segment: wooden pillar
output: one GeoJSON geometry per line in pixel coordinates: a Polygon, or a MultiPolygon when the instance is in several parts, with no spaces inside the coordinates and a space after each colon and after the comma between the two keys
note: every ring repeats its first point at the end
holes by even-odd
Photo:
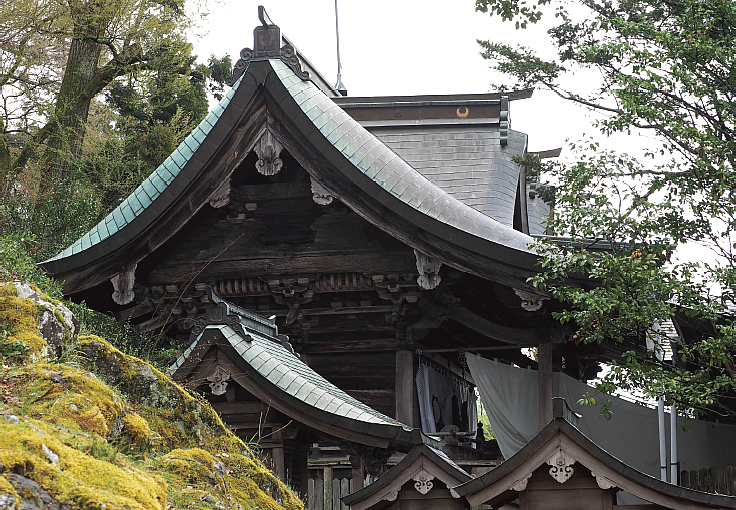
{"type": "Polygon", "coordinates": [[[351,464],[352,471],[351,476],[353,485],[351,492],[353,492],[362,489],[364,486],[365,475],[365,471],[362,459],[359,455],[351,455],[349,459],[351,464]]]}
{"type": "Polygon", "coordinates": [[[395,393],[395,418],[399,421],[411,427],[415,427],[414,420],[414,395],[415,391],[414,376],[414,355],[412,351],[408,350],[398,350],[396,354],[395,393]]]}
{"type": "Polygon", "coordinates": [[[279,479],[284,482],[288,482],[285,477],[285,466],[284,449],[281,445],[276,447],[272,448],[272,455],[274,470],[279,479]]]}
{"type": "Polygon", "coordinates": [[[272,447],[272,458],[275,472],[281,481],[288,483],[290,482],[286,479],[285,460],[282,432],[279,430],[273,433],[271,439],[277,442],[277,446],[272,447]]]}
{"type": "Polygon", "coordinates": [[[323,472],[323,482],[324,491],[323,510],[333,510],[333,496],[332,492],[333,470],[331,466],[325,466],[323,472]]]}
{"type": "Polygon", "coordinates": [[[538,374],[539,396],[539,426],[540,430],[553,419],[553,406],[552,402],[553,392],[552,366],[553,356],[551,342],[538,344],[538,374]]]}

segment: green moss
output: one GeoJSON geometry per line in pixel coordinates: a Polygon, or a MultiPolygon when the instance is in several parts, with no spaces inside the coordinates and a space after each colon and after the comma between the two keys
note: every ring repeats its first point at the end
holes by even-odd
{"type": "Polygon", "coordinates": [[[235,453],[213,452],[212,448],[176,449],[158,460],[163,470],[179,480],[177,484],[184,483],[195,488],[207,489],[216,500],[237,502],[244,508],[254,507],[272,510],[299,510],[303,509],[303,503],[291,493],[285,485],[259,463],[248,456],[235,453]]]}
{"type": "Polygon", "coordinates": [[[114,421],[123,417],[125,411],[121,399],[106,385],[90,372],[66,365],[37,364],[25,366],[22,371],[30,377],[23,387],[27,395],[26,403],[23,407],[24,414],[64,426],[70,430],[98,435],[106,437],[114,421]]]}
{"type": "MultiPolygon", "coordinates": [[[[12,404],[14,414],[24,417],[18,425],[0,419],[0,458],[5,470],[0,476],[0,493],[17,495],[6,479],[9,472],[18,472],[38,483],[59,501],[72,500],[76,508],[139,509],[159,509],[172,508],[213,509],[213,500],[233,509],[302,510],[304,505],[277,478],[253,457],[247,446],[230,432],[207,402],[189,393],[150,365],[120,352],[101,337],[80,337],[76,357],[85,367],[37,362],[13,365],[0,384],[3,396],[12,404]],[[60,458],[54,465],[43,450],[43,444],[60,458]]],[[[4,330],[15,336],[20,332],[36,331],[39,309],[28,300],[17,300],[14,286],[0,288],[0,320],[10,326],[4,330]]]]}
{"type": "Polygon", "coordinates": [[[16,501],[21,501],[19,496],[12,485],[5,476],[0,475],[0,494],[7,494],[15,498],[16,501]]]}
{"type": "Polygon", "coordinates": [[[17,298],[17,290],[14,285],[10,284],[0,287],[0,323],[8,323],[13,333],[6,337],[0,347],[0,352],[5,351],[15,353],[23,352],[23,358],[28,359],[32,357],[40,358],[46,356],[48,352],[48,346],[45,341],[38,333],[38,322],[41,312],[40,307],[30,300],[17,298]]]}
{"type": "Polygon", "coordinates": [[[146,420],[136,413],[129,411],[122,419],[124,426],[124,432],[130,439],[136,443],[144,443],[148,444],[152,440],[153,436],[150,426],[146,420]]]}
{"type": "Polygon", "coordinates": [[[0,282],[0,297],[4,297],[8,296],[13,297],[17,297],[18,294],[17,289],[12,282],[0,282]]]}
{"type": "Polygon", "coordinates": [[[96,459],[65,444],[52,436],[52,430],[42,422],[31,421],[42,432],[43,436],[26,421],[13,426],[4,420],[0,424],[0,458],[6,470],[21,472],[55,495],[59,500],[71,500],[81,509],[99,509],[103,504],[108,509],[166,509],[165,483],[154,473],[146,473],[128,466],[124,468],[96,459]],[[43,444],[60,458],[57,464],[52,464],[43,451],[43,444]]]}

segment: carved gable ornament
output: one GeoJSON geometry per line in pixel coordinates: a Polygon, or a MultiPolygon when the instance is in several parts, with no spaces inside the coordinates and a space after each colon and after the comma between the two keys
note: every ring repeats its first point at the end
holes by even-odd
{"type": "Polygon", "coordinates": [[[114,290],[112,297],[114,302],[120,305],[125,305],[131,303],[135,296],[133,289],[135,282],[135,272],[137,267],[137,263],[131,266],[126,268],[121,272],[115,275],[111,280],[114,290]]]}
{"type": "Polygon", "coordinates": [[[416,265],[419,275],[417,282],[420,287],[425,290],[431,290],[437,287],[441,281],[439,273],[442,263],[432,257],[414,249],[414,251],[416,258],[416,265]]]}
{"type": "Polygon", "coordinates": [[[283,162],[280,158],[280,154],[283,149],[283,145],[279,142],[271,130],[267,128],[258,140],[253,148],[259,158],[255,165],[258,172],[263,175],[270,176],[276,175],[280,171],[283,166],[283,162]]]}
{"type": "Polygon", "coordinates": [[[213,373],[206,378],[210,382],[209,385],[212,392],[216,396],[225,394],[227,390],[227,386],[230,375],[229,371],[219,365],[217,365],[213,373]]]}
{"type": "Polygon", "coordinates": [[[574,472],[572,465],[576,462],[574,458],[570,456],[561,449],[559,449],[545,462],[551,466],[549,470],[550,475],[559,483],[563,483],[570,479],[574,472]]]}
{"type": "Polygon", "coordinates": [[[411,478],[415,481],[414,488],[423,495],[428,493],[432,489],[433,485],[434,476],[423,469],[422,469],[411,478]]]}
{"type": "Polygon", "coordinates": [[[540,310],[542,308],[544,300],[549,300],[549,297],[532,292],[524,290],[518,289],[514,289],[515,294],[520,298],[521,302],[521,306],[524,310],[532,312],[540,310]]]}

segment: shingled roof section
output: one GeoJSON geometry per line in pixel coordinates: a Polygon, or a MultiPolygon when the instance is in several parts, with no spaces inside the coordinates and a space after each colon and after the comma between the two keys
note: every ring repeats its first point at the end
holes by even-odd
{"type": "Polygon", "coordinates": [[[244,122],[269,122],[261,109],[267,101],[284,130],[278,136],[288,136],[289,130],[296,130],[296,138],[280,140],[301,163],[300,150],[310,153],[318,162],[304,160],[303,165],[314,180],[364,218],[411,247],[446,264],[516,288],[528,288],[527,278],[536,271],[537,255],[532,247],[533,238],[463,203],[433,183],[357,122],[319,88],[299,66],[290,46],[284,46],[291,56],[252,53],[249,61],[238,60],[232,82],[234,87],[193,132],[142,185],[101,222],[67,249],[41,264],[47,271],[64,281],[64,293],[73,294],[101,284],[146,258],[180,230],[239,166],[246,154],[242,149],[252,147],[260,133],[254,124],[243,130],[244,122]]]}

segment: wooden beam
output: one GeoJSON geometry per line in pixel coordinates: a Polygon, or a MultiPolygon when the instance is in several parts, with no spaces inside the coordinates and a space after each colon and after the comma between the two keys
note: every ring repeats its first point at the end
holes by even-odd
{"type": "Polygon", "coordinates": [[[315,253],[309,252],[275,256],[264,253],[263,258],[254,258],[254,254],[242,255],[243,260],[238,260],[238,244],[223,252],[215,261],[206,260],[199,262],[191,262],[196,253],[177,255],[176,260],[169,260],[157,266],[148,273],[147,278],[150,285],[164,285],[192,272],[192,266],[201,271],[198,275],[197,281],[207,281],[234,278],[261,277],[265,278],[299,274],[308,275],[315,275],[323,273],[345,273],[354,272],[359,267],[361,272],[368,274],[392,274],[411,273],[416,271],[416,259],[412,251],[386,252],[378,253],[365,249],[353,251],[345,250],[338,254],[333,252],[315,253]]]}
{"type": "MultiPolygon", "coordinates": [[[[393,305],[373,305],[371,306],[345,307],[327,308],[300,308],[299,311],[305,316],[322,316],[345,315],[349,315],[367,313],[391,313],[394,309],[393,305]]],[[[255,310],[255,312],[261,315],[266,316],[276,315],[277,316],[286,316],[289,310],[277,309],[270,310],[255,310]]]]}
{"type": "Polygon", "coordinates": [[[447,317],[487,337],[507,344],[511,344],[523,347],[532,347],[539,345],[540,331],[535,329],[528,329],[514,328],[500,325],[488,320],[461,306],[452,306],[447,311],[447,317]]]}
{"type": "Polygon", "coordinates": [[[248,185],[241,185],[231,190],[231,199],[246,203],[247,202],[262,202],[274,200],[278,200],[298,198],[312,198],[312,193],[309,181],[305,182],[301,182],[270,184],[248,185]]]}
{"type": "Polygon", "coordinates": [[[140,324],[135,327],[136,332],[140,334],[155,330],[164,326],[169,322],[173,322],[179,317],[173,314],[172,314],[170,310],[164,310],[163,312],[155,316],[149,320],[140,324]]]}
{"type": "Polygon", "coordinates": [[[395,418],[399,421],[411,427],[416,426],[413,422],[414,414],[414,393],[415,389],[414,378],[414,353],[410,350],[397,350],[396,355],[395,396],[395,418]]]}
{"type": "Polygon", "coordinates": [[[138,317],[154,311],[156,309],[152,303],[143,303],[131,307],[119,312],[115,314],[117,320],[121,322],[125,322],[138,317]]]}
{"type": "Polygon", "coordinates": [[[553,361],[552,350],[552,344],[549,342],[538,344],[538,368],[539,400],[539,428],[540,430],[553,420],[553,404],[552,400],[553,394],[552,361],[553,361]]]}
{"type": "Polygon", "coordinates": [[[311,341],[303,345],[301,352],[307,354],[325,354],[329,353],[334,354],[338,353],[359,352],[386,352],[399,351],[411,346],[406,341],[393,338],[383,338],[385,339],[365,340],[325,341],[321,340],[311,341]]]}

